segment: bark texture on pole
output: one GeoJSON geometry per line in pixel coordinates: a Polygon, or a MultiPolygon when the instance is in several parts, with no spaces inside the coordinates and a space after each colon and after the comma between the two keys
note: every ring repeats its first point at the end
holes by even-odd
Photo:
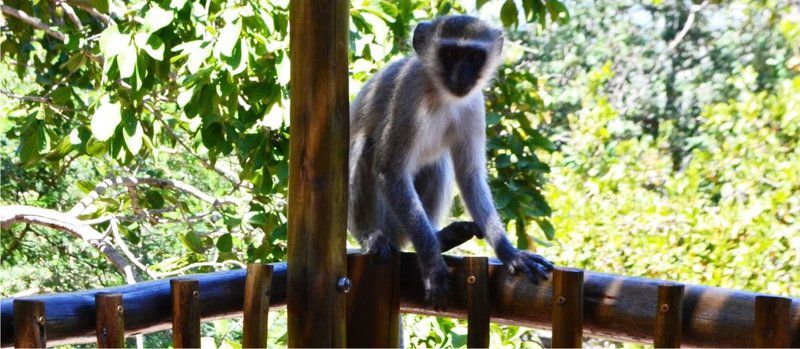
{"type": "Polygon", "coordinates": [[[273,269],[273,265],[261,264],[249,264],[247,268],[247,272],[245,284],[243,312],[243,335],[242,348],[266,348],[269,304],[273,269]]]}
{"type": "Polygon", "coordinates": [[[45,305],[42,301],[18,299],[13,301],[14,329],[14,348],[46,348],[45,318],[45,305]]]}
{"type": "Polygon", "coordinates": [[[346,343],[345,317],[346,295],[337,291],[337,279],[346,276],[346,238],[349,129],[348,61],[349,1],[341,0],[324,1],[292,0],[290,6],[291,101],[289,205],[288,230],[288,343],[290,347],[343,347],[346,343]]]}

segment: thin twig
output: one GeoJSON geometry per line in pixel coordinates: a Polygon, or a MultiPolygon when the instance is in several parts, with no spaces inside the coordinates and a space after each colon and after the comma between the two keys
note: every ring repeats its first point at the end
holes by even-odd
{"type": "Polygon", "coordinates": [[[51,28],[47,25],[35,18],[22,11],[11,7],[4,4],[0,4],[0,10],[5,14],[26,23],[31,26],[37,29],[45,31],[49,35],[58,40],[64,42],[66,41],[66,36],[63,34],[51,28]]]}

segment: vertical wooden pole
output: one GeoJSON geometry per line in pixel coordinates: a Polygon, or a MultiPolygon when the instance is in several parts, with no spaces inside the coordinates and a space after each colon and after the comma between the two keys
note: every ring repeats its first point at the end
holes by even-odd
{"type": "Polygon", "coordinates": [[[582,347],[583,310],[583,271],[578,269],[566,268],[556,268],[553,273],[552,348],[578,348],[582,347]]]}
{"type": "Polygon", "coordinates": [[[265,348],[267,339],[269,301],[270,295],[273,266],[264,264],[250,264],[247,268],[247,272],[245,284],[243,314],[243,337],[242,348],[265,348]]]}
{"type": "Polygon", "coordinates": [[[772,296],[756,296],[755,303],[755,308],[754,343],[756,348],[786,348],[790,347],[790,314],[792,303],[791,299],[782,297],[772,296]]]}
{"type": "Polygon", "coordinates": [[[346,276],[346,240],[349,126],[348,65],[349,0],[316,1],[310,0],[292,0],[290,4],[291,97],[290,158],[287,277],[288,347],[344,347],[346,338],[346,296],[336,288],[339,279],[346,276]]]}
{"type": "Polygon", "coordinates": [[[200,324],[199,281],[190,279],[174,279],[170,281],[172,300],[172,316],[173,346],[176,348],[199,348],[201,335],[200,330],[200,324]]]}
{"type": "Polygon", "coordinates": [[[490,340],[490,311],[488,261],[488,257],[464,257],[464,262],[466,265],[466,288],[466,302],[468,314],[468,327],[467,346],[470,348],[488,348],[490,340]]]}
{"type": "Polygon", "coordinates": [[[96,326],[96,335],[98,348],[121,348],[125,346],[124,331],[124,317],[123,298],[122,294],[98,293],[95,296],[96,326]]]}
{"type": "Polygon", "coordinates": [[[391,255],[388,261],[378,261],[374,255],[349,255],[347,260],[348,274],[352,284],[347,297],[347,346],[354,348],[376,348],[399,347],[400,343],[399,329],[401,325],[400,318],[400,256],[396,253],[391,255]]]}
{"type": "Polygon", "coordinates": [[[654,338],[654,347],[659,348],[679,348],[681,344],[682,324],[682,315],[683,311],[682,307],[684,290],[684,284],[660,284],[658,287],[657,315],[656,316],[654,338]]]}
{"type": "Polygon", "coordinates": [[[19,299],[14,299],[13,304],[14,330],[14,346],[17,348],[46,348],[45,318],[45,309],[44,302],[31,300],[19,299]]]}

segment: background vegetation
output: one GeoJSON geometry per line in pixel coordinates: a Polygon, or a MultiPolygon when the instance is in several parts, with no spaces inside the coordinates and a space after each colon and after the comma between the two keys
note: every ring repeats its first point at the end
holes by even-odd
{"type": "MultiPolygon", "coordinates": [[[[498,206],[520,248],[536,249],[558,263],[600,271],[796,296],[800,293],[800,7],[788,0],[715,2],[661,1],[434,1],[354,1],[351,12],[351,95],[385,63],[409,52],[409,37],[415,22],[450,13],[475,13],[507,29],[505,61],[488,93],[491,182],[498,206]]],[[[284,260],[288,138],[288,1],[211,0],[207,1],[5,0],[3,5],[0,117],[0,203],[2,271],[0,285],[2,296],[92,288],[181,274],[241,267],[243,262],[284,260]],[[67,223],[71,229],[52,229],[40,224],[49,219],[67,223]]],[[[424,346],[464,346],[464,324],[446,319],[406,316],[405,344],[424,346]]],[[[204,324],[207,345],[236,346],[240,329],[236,319],[204,324]]],[[[538,345],[538,332],[493,324],[493,345],[538,345]]],[[[274,344],[284,344],[285,313],[273,311],[271,323],[274,344]]],[[[145,346],[168,346],[168,337],[158,334],[145,337],[145,346]]],[[[488,253],[482,242],[471,242],[460,253],[488,253]]],[[[457,204],[452,217],[465,214],[457,204]]]]}

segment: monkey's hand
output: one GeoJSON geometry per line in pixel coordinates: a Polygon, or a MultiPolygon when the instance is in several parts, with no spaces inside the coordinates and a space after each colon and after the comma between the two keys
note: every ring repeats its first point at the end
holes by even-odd
{"type": "Polygon", "coordinates": [[[549,280],[548,274],[553,270],[554,264],[541,256],[527,251],[521,251],[517,250],[507,258],[500,258],[507,267],[512,275],[520,272],[524,273],[534,284],[538,284],[539,279],[549,280]]]}
{"type": "Polygon", "coordinates": [[[430,304],[437,310],[444,310],[446,305],[447,296],[449,292],[449,272],[446,265],[442,261],[429,268],[423,268],[423,280],[425,291],[426,301],[430,304]]]}

